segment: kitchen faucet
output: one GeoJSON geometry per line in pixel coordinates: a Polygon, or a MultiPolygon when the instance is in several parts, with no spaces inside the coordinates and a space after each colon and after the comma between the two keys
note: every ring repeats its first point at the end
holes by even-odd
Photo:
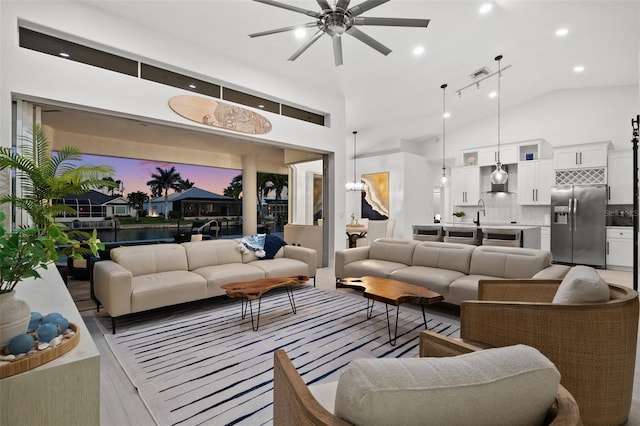
{"type": "Polygon", "coordinates": [[[486,215],[485,208],[485,203],[483,199],[481,197],[478,202],[478,208],[476,214],[476,220],[474,221],[478,227],[479,225],[480,227],[480,209],[482,212],[484,217],[486,215]]]}

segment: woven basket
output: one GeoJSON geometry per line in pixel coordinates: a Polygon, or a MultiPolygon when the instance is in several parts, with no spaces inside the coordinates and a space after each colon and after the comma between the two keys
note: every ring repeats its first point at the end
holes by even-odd
{"type": "Polygon", "coordinates": [[[15,375],[32,369],[48,362],[64,354],[74,348],[79,343],[79,332],[78,327],[74,324],[70,324],[68,327],[76,333],[69,338],[64,338],[62,342],[57,346],[53,348],[49,348],[15,360],[0,366],[0,379],[15,375]]]}

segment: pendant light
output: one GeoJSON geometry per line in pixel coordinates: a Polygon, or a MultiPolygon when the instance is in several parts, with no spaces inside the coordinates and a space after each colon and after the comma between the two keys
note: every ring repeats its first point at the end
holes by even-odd
{"type": "Polygon", "coordinates": [[[501,74],[502,70],[501,67],[501,63],[502,55],[498,55],[495,59],[498,63],[498,80],[497,103],[497,139],[498,143],[497,154],[496,169],[490,174],[490,179],[493,184],[505,184],[508,179],[508,175],[506,171],[502,169],[502,165],[500,161],[500,136],[501,94],[501,74]]]}
{"type": "Polygon", "coordinates": [[[445,186],[448,182],[448,179],[446,175],[445,158],[446,128],[445,124],[446,118],[446,108],[445,95],[447,84],[443,84],[440,86],[443,91],[443,104],[442,127],[442,167],[441,186],[445,186]]]}
{"type": "Polygon", "coordinates": [[[354,144],[353,161],[353,181],[347,182],[345,186],[347,191],[353,191],[362,192],[365,188],[365,184],[361,180],[357,180],[356,175],[357,177],[356,170],[356,139],[357,131],[353,131],[354,144]]]}

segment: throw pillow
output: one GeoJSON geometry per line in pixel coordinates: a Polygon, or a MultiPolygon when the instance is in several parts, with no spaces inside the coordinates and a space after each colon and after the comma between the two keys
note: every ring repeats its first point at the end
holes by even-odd
{"type": "Polygon", "coordinates": [[[434,358],[407,358],[359,359],[352,361],[339,378],[335,401],[335,414],[348,422],[358,425],[422,425],[426,423],[434,425],[542,424],[548,410],[554,401],[561,375],[552,362],[536,349],[525,345],[516,345],[508,347],[489,349],[454,357],[434,358]]]}
{"type": "Polygon", "coordinates": [[[264,243],[264,247],[265,255],[262,259],[273,259],[281,247],[288,244],[278,236],[267,234],[264,243]]]}
{"type": "Polygon", "coordinates": [[[591,303],[604,302],[610,300],[610,290],[607,284],[597,272],[597,271],[590,267],[582,265],[578,265],[573,267],[567,274],[561,283],[553,299],[553,303],[591,303]]]}

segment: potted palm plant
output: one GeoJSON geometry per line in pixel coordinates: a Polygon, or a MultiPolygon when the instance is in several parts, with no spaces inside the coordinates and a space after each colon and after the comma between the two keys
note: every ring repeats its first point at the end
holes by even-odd
{"type": "Polygon", "coordinates": [[[17,177],[21,178],[21,192],[1,195],[0,204],[5,206],[0,212],[0,314],[0,347],[4,346],[13,336],[25,332],[29,323],[30,311],[24,302],[15,298],[15,288],[25,278],[40,278],[41,268],[46,268],[63,255],[80,258],[87,252],[96,253],[105,246],[97,240],[97,232],[68,231],[63,224],[56,222],[55,217],[64,212],[75,214],[75,210],[59,202],[62,197],[71,194],[82,194],[92,188],[105,185],[104,177],[114,174],[111,166],[73,165],[82,158],[78,149],[70,146],[65,147],[53,154],[41,126],[35,125],[30,138],[16,150],[8,147],[0,147],[0,171],[14,168],[17,177]],[[12,207],[23,211],[29,216],[30,224],[11,229],[7,226],[5,209],[12,207]]]}

